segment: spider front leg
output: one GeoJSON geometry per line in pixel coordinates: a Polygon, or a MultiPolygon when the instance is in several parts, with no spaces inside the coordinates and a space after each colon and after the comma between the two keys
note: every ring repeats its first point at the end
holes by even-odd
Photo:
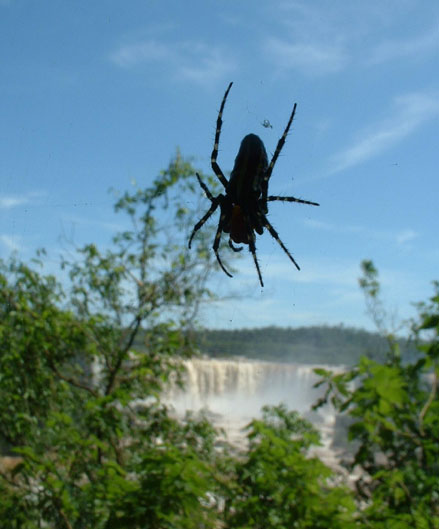
{"type": "MultiPolygon", "coordinates": [[[[194,227],[189,240],[188,245],[189,249],[191,248],[192,240],[196,233],[205,223],[209,218],[215,211],[219,205],[219,201],[217,199],[220,197],[216,197],[216,200],[214,199],[211,206],[207,212],[194,227]]],[[[223,195],[218,195],[221,196],[223,195]]]]}
{"type": "Polygon", "coordinates": [[[268,182],[271,176],[273,169],[282,149],[284,145],[290,128],[294,118],[296,112],[297,104],[295,103],[290,117],[286,127],[282,136],[278,142],[277,146],[267,170],[262,183],[262,197],[265,201],[267,199],[268,187],[268,182]]]}
{"type": "Polygon", "coordinates": [[[212,201],[213,203],[214,199],[214,198],[212,194],[207,186],[201,179],[200,175],[197,173],[196,172],[196,176],[198,180],[199,184],[205,193],[208,199],[212,201]]]}
{"type": "Polygon", "coordinates": [[[224,225],[226,216],[225,212],[221,211],[220,219],[219,221],[217,230],[214,241],[213,248],[215,254],[218,262],[223,271],[225,272],[227,276],[232,277],[234,277],[227,270],[223,264],[220,258],[218,251],[221,238],[221,234],[223,230],[224,225]]]}
{"type": "Polygon", "coordinates": [[[208,188],[201,179],[198,173],[196,173],[197,178],[200,185],[205,193],[207,197],[212,203],[210,208],[200,220],[194,227],[189,240],[188,245],[189,249],[191,248],[192,240],[195,234],[205,223],[215,211],[223,199],[224,198],[222,194],[218,195],[217,197],[213,197],[213,196],[208,188]]]}
{"type": "Polygon", "coordinates": [[[211,156],[211,165],[214,172],[221,182],[226,189],[228,182],[223,173],[217,162],[218,151],[219,147],[219,143],[222,125],[222,116],[227,97],[230,90],[232,86],[233,82],[231,82],[228,87],[224,95],[220,108],[218,115],[216,127],[216,131],[215,135],[214,146],[211,156]]]}
{"type": "Polygon", "coordinates": [[[273,196],[268,196],[266,200],[267,202],[270,201],[280,201],[293,202],[311,205],[315,206],[319,206],[320,204],[314,202],[296,198],[297,197],[293,197],[273,196]]]}

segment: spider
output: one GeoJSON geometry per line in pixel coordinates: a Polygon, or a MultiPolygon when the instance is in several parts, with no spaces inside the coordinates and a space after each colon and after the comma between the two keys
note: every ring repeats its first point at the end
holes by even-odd
{"type": "Polygon", "coordinates": [[[238,247],[233,244],[247,244],[252,255],[261,287],[264,285],[256,253],[255,238],[255,232],[261,236],[265,228],[281,247],[298,270],[299,266],[289,251],[280,239],[276,231],[267,219],[268,209],[268,202],[275,201],[293,202],[318,206],[318,203],[304,200],[294,197],[268,196],[268,183],[275,164],[284,145],[298,105],[294,104],[292,112],[284,132],[269,163],[265,147],[261,139],[256,134],[248,134],[242,141],[229,180],[227,180],[217,162],[223,112],[228,95],[233,83],[231,81],[224,95],[217,118],[214,146],[211,156],[211,167],[225,189],[225,193],[213,196],[206,184],[202,181],[200,175],[196,173],[199,184],[212,204],[210,208],[194,227],[188,243],[190,249],[194,235],[220,206],[220,217],[213,245],[213,250],[220,266],[227,276],[233,277],[222,262],[218,252],[222,232],[229,234],[229,247],[236,252],[241,251],[243,247],[238,247]]]}

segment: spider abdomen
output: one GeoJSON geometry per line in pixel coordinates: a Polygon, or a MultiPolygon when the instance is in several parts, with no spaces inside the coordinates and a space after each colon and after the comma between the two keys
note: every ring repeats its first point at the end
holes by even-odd
{"type": "Polygon", "coordinates": [[[238,205],[234,205],[232,211],[231,219],[230,224],[230,237],[232,241],[238,244],[241,243],[248,244],[248,232],[242,208],[238,205]]]}
{"type": "Polygon", "coordinates": [[[262,184],[268,165],[268,160],[265,147],[261,139],[256,134],[249,134],[243,138],[240,146],[229,181],[227,192],[235,204],[244,205],[250,200],[259,198],[262,190],[262,184]]]}

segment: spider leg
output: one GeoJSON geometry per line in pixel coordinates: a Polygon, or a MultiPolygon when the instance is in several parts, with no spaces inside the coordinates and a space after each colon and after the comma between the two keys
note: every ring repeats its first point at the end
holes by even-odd
{"type": "Polygon", "coordinates": [[[268,196],[266,200],[267,202],[270,201],[280,201],[293,202],[311,205],[317,206],[321,205],[319,204],[314,202],[296,198],[297,197],[292,197],[272,196],[268,196]]]}
{"type": "Polygon", "coordinates": [[[256,253],[255,239],[253,230],[251,228],[247,222],[247,228],[249,244],[249,250],[252,254],[255,265],[260,283],[263,289],[264,285],[256,253]]]}
{"type": "Polygon", "coordinates": [[[265,216],[266,215],[259,214],[262,218],[264,227],[268,230],[270,234],[278,243],[298,270],[300,270],[299,266],[293,257],[280,239],[277,232],[276,231],[265,216]]]}
{"type": "Polygon", "coordinates": [[[295,103],[290,117],[286,127],[282,136],[278,142],[276,149],[274,153],[263,180],[262,185],[263,193],[262,195],[264,199],[266,199],[268,190],[268,182],[271,176],[274,166],[281,151],[285,143],[286,139],[288,133],[296,112],[297,104],[295,103]]]}
{"type": "Polygon", "coordinates": [[[234,277],[227,270],[224,266],[221,260],[218,252],[221,236],[222,230],[224,223],[225,218],[226,214],[222,212],[219,221],[217,230],[214,241],[213,248],[215,254],[218,262],[223,271],[225,272],[227,276],[232,277],[234,277]]]}
{"type": "Polygon", "coordinates": [[[230,237],[228,243],[230,248],[235,252],[239,252],[242,251],[243,247],[236,247],[234,246],[231,238],[230,237]]]}
{"type": "Polygon", "coordinates": [[[201,187],[205,193],[208,199],[212,201],[212,202],[215,200],[213,196],[207,186],[201,179],[201,178],[197,172],[196,174],[197,178],[199,183],[201,187]]]}
{"type": "Polygon", "coordinates": [[[218,115],[216,127],[216,131],[215,135],[214,146],[211,156],[211,165],[214,172],[225,188],[227,187],[228,182],[217,163],[217,158],[219,146],[219,142],[222,124],[222,116],[226,100],[229,92],[232,86],[233,82],[231,82],[228,87],[224,95],[220,108],[218,115]]]}
{"type": "Polygon", "coordinates": [[[188,243],[189,250],[191,248],[192,240],[196,232],[203,226],[210,216],[214,213],[218,206],[220,202],[220,197],[222,197],[222,195],[218,195],[218,197],[214,198],[211,199],[212,203],[211,207],[209,209],[206,213],[194,227],[188,243]]]}

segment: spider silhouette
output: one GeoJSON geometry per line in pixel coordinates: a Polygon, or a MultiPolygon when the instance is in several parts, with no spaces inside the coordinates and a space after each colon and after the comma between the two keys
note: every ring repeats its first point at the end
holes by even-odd
{"type": "Polygon", "coordinates": [[[233,83],[231,81],[224,95],[217,118],[214,146],[211,156],[211,167],[225,189],[225,193],[213,196],[206,184],[202,180],[198,173],[196,175],[199,183],[211,203],[210,208],[194,227],[188,243],[190,249],[194,235],[220,206],[220,216],[213,244],[213,250],[221,268],[228,276],[233,277],[222,262],[218,252],[222,232],[229,234],[229,247],[236,252],[241,251],[243,247],[237,247],[232,243],[241,244],[247,244],[252,255],[261,286],[264,286],[256,253],[255,232],[261,236],[265,228],[281,247],[298,270],[299,266],[289,251],[280,239],[276,231],[267,219],[268,209],[268,202],[277,201],[291,202],[319,206],[318,203],[300,199],[295,197],[273,196],[268,196],[268,185],[273,169],[284,144],[295,115],[297,105],[294,104],[292,112],[283,134],[269,164],[265,147],[261,139],[255,134],[246,135],[241,143],[229,180],[227,180],[217,162],[219,143],[222,125],[222,115],[228,95],[233,83]]]}

